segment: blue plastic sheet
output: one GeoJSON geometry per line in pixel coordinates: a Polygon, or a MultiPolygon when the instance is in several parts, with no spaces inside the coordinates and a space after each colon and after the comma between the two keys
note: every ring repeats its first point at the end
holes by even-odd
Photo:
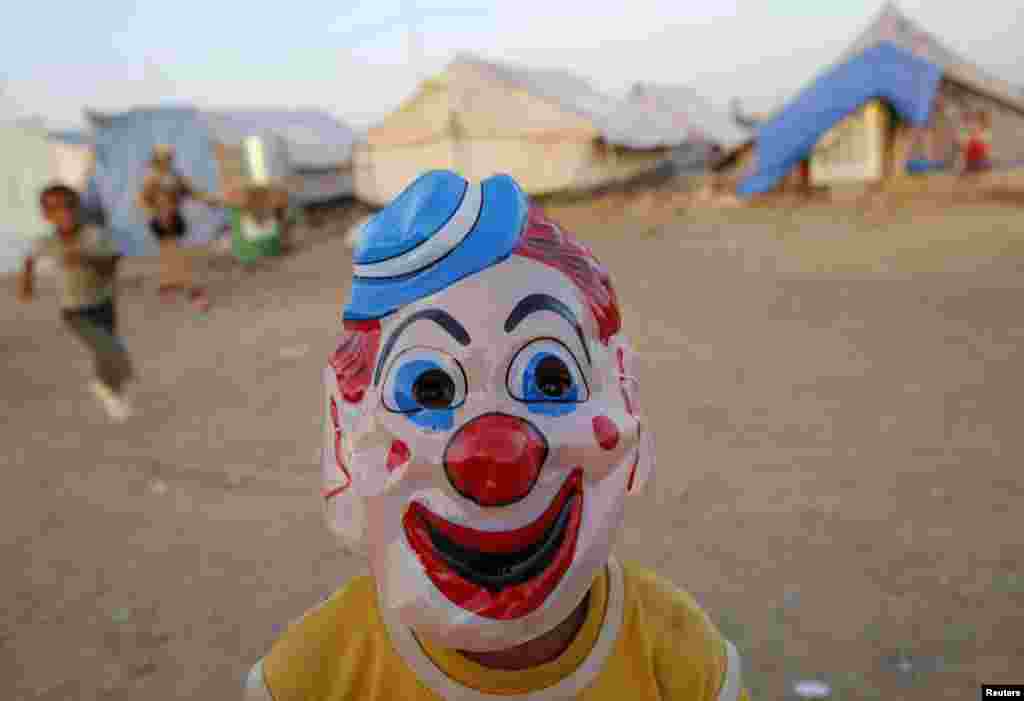
{"type": "Polygon", "coordinates": [[[907,172],[911,174],[921,174],[944,170],[947,166],[946,161],[923,159],[911,159],[906,162],[907,172]]]}
{"type": "Polygon", "coordinates": [[[759,127],[756,140],[757,170],[739,185],[737,192],[742,197],[769,191],[801,161],[808,157],[819,140],[829,129],[872,99],[884,99],[904,120],[916,126],[927,122],[942,73],[939,66],[919,58],[889,42],[884,42],[866,50],[852,59],[826,73],[800,94],[775,117],[759,127]]]}
{"type": "MultiPolygon", "coordinates": [[[[95,170],[87,199],[98,199],[102,205],[106,222],[121,252],[126,255],[151,255],[158,251],[157,241],[149,231],[145,215],[136,207],[136,198],[143,181],[154,146],[163,143],[175,146],[175,168],[191,180],[197,188],[215,193],[218,186],[218,169],[208,126],[200,113],[192,108],[153,108],[111,115],[90,114],[96,161],[95,170]]],[[[182,211],[188,226],[186,243],[207,243],[227,224],[224,211],[189,202],[182,211]]]]}

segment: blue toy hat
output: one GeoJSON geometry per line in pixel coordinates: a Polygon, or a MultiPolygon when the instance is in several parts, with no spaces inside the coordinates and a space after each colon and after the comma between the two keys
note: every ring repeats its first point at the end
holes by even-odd
{"type": "Polygon", "coordinates": [[[381,318],[408,304],[433,294],[462,279],[508,258],[518,242],[526,220],[528,205],[526,195],[514,180],[506,175],[496,175],[475,186],[451,171],[436,170],[423,174],[366,224],[354,253],[354,274],[350,301],[344,311],[344,320],[367,320],[381,318]]]}

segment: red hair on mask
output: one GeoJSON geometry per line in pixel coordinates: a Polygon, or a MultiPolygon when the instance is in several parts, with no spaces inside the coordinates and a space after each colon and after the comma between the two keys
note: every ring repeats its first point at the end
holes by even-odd
{"type": "Polygon", "coordinates": [[[336,376],[342,399],[349,403],[357,403],[361,401],[372,380],[374,364],[380,343],[380,324],[378,320],[360,321],[347,321],[343,321],[343,330],[336,349],[330,356],[328,361],[336,376]]]}
{"type": "Polygon", "coordinates": [[[531,206],[523,233],[513,253],[531,259],[559,270],[571,280],[580,292],[597,322],[600,341],[605,344],[621,329],[621,319],[617,297],[608,272],[587,246],[549,220],[537,206],[531,206]]]}
{"type": "MultiPolygon", "coordinates": [[[[621,328],[621,318],[617,297],[608,272],[587,246],[549,220],[539,208],[531,205],[523,231],[513,253],[551,267],[566,275],[579,291],[597,322],[599,338],[605,345],[621,328]]],[[[329,363],[336,375],[342,398],[349,403],[358,403],[371,383],[376,356],[380,345],[380,323],[376,320],[366,321],[345,321],[336,351],[329,357],[329,363]]]]}

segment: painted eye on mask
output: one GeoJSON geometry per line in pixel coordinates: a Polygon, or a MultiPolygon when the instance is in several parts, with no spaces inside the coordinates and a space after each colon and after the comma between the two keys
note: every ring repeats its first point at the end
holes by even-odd
{"type": "Polygon", "coordinates": [[[589,399],[589,390],[575,356],[565,345],[555,339],[541,339],[532,342],[519,351],[510,366],[507,378],[508,391],[514,399],[528,404],[531,412],[553,415],[564,415],[574,411],[575,405],[589,399]]]}
{"type": "Polygon", "coordinates": [[[454,411],[466,401],[466,377],[461,367],[455,359],[440,351],[431,349],[410,349],[397,356],[386,378],[383,389],[383,401],[385,408],[392,412],[404,414],[414,423],[428,429],[438,431],[452,428],[454,421],[454,411]]]}

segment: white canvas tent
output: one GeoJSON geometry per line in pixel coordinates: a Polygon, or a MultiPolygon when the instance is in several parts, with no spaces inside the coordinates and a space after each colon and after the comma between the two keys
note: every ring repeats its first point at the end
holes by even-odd
{"type": "Polygon", "coordinates": [[[38,126],[0,125],[0,152],[3,156],[0,160],[0,271],[13,271],[30,247],[33,240],[45,234],[47,226],[40,213],[38,202],[39,192],[53,180],[56,168],[52,149],[46,131],[38,126]]]}
{"type": "Polygon", "coordinates": [[[602,94],[585,80],[564,71],[524,69],[487,61],[462,53],[438,77],[424,82],[415,94],[380,123],[369,130],[364,141],[356,145],[353,158],[356,196],[373,205],[383,205],[426,169],[454,169],[473,181],[504,172],[517,179],[531,195],[571,190],[585,190],[623,181],[654,171],[667,162],[670,149],[684,142],[687,137],[637,106],[602,94]]]}
{"type": "Polygon", "coordinates": [[[350,162],[355,134],[350,128],[327,113],[317,110],[251,109],[228,110],[203,112],[214,141],[230,146],[239,146],[247,136],[264,133],[273,133],[288,144],[289,160],[299,170],[318,170],[344,167],[350,162]]]}
{"type": "Polygon", "coordinates": [[[668,120],[674,129],[684,134],[689,142],[714,144],[725,150],[733,148],[749,138],[748,133],[737,125],[728,111],[715,106],[689,86],[638,82],[630,90],[629,99],[643,108],[662,115],[668,120]]]}
{"type": "Polygon", "coordinates": [[[70,186],[82,193],[86,191],[89,179],[94,169],[94,151],[91,143],[86,135],[72,132],[50,132],[49,138],[54,164],[54,179],[70,186]]]}
{"type": "Polygon", "coordinates": [[[242,144],[247,137],[264,135],[282,139],[287,145],[288,159],[294,171],[293,177],[296,200],[301,203],[318,203],[351,196],[353,187],[351,171],[352,151],[355,134],[349,127],[325,112],[313,110],[249,109],[204,112],[203,116],[211,132],[222,180],[231,180],[240,174],[242,144]]]}

